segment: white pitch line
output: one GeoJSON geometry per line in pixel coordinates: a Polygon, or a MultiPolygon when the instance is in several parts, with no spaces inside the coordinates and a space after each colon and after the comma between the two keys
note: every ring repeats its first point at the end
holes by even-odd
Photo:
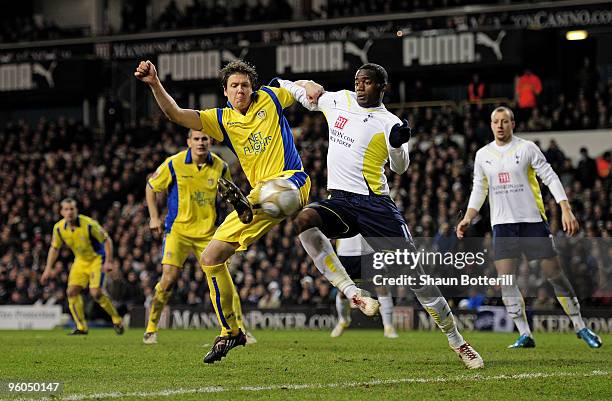
{"type": "MultiPolygon", "coordinates": [[[[86,394],[77,394],[54,397],[45,397],[10,399],[10,401],[76,401],[96,399],[132,397],[146,398],[153,397],[164,397],[189,394],[226,393],[241,391],[256,392],[279,390],[301,390],[316,389],[349,388],[360,386],[366,386],[415,383],[425,384],[432,383],[443,383],[459,381],[463,382],[468,381],[474,382],[500,380],[524,380],[546,378],[579,377],[589,377],[606,376],[611,374],[607,371],[595,370],[587,373],[569,372],[543,373],[524,373],[509,375],[484,376],[479,374],[471,376],[464,375],[448,377],[387,379],[359,382],[315,384],[287,384],[263,386],[252,386],[230,387],[211,386],[188,389],[182,388],[145,392],[144,391],[127,393],[117,392],[86,394]]],[[[9,399],[0,399],[0,401],[9,401],[9,399]]]]}

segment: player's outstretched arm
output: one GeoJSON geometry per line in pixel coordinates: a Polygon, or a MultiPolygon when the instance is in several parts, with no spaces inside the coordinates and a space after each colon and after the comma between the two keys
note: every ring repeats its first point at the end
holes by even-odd
{"type": "Polygon", "coordinates": [[[325,90],[323,86],[311,80],[300,80],[295,82],[296,85],[303,87],[306,91],[306,95],[309,102],[313,104],[317,104],[319,97],[325,93],[325,90]]]}
{"type": "Polygon", "coordinates": [[[294,99],[307,109],[311,111],[318,111],[318,98],[325,92],[322,86],[312,81],[307,81],[303,80],[295,82],[278,78],[275,78],[271,83],[277,83],[280,87],[285,89],[292,95],[294,99]]]}
{"type": "Polygon", "coordinates": [[[169,120],[190,129],[201,130],[202,126],[198,111],[191,109],[184,109],[178,106],[174,99],[167,93],[160,81],[155,66],[150,60],[140,62],[134,74],[138,79],[149,85],[160,108],[169,120]]]}

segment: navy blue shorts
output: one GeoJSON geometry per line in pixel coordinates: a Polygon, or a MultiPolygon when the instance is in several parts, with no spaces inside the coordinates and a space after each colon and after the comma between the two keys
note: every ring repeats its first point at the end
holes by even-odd
{"type": "Polygon", "coordinates": [[[395,204],[388,195],[363,195],[337,190],[331,190],[331,198],[312,203],[306,206],[317,211],[323,222],[321,232],[329,238],[350,238],[360,233],[366,240],[375,251],[389,249],[389,241],[385,241],[385,238],[404,239],[412,245],[413,241],[405,221],[395,204]]]}
{"type": "Polygon", "coordinates": [[[553,239],[548,226],[547,222],[538,222],[536,223],[520,223],[498,224],[493,227],[493,244],[495,256],[493,260],[521,258],[522,253],[529,260],[549,258],[557,255],[553,239]]]}

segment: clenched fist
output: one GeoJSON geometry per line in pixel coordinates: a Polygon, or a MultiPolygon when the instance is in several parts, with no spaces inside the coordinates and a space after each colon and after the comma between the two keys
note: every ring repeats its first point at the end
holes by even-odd
{"type": "Polygon", "coordinates": [[[154,65],[151,61],[147,60],[148,61],[141,61],[136,69],[134,75],[140,80],[150,85],[157,83],[159,81],[158,78],[156,69],[154,65]]]}

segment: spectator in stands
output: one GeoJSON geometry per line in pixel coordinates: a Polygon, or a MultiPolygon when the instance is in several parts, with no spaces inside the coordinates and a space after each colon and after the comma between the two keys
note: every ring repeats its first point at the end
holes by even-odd
{"type": "Polygon", "coordinates": [[[480,81],[480,78],[478,74],[473,74],[472,79],[468,85],[468,100],[471,102],[475,102],[479,101],[483,99],[485,95],[485,87],[484,83],[480,81]]]}
{"type": "Polygon", "coordinates": [[[604,178],[604,179],[610,176],[611,164],[611,151],[606,151],[600,156],[596,160],[597,169],[599,177],[604,178]]]}
{"type": "Polygon", "coordinates": [[[517,102],[518,110],[517,121],[527,121],[532,111],[537,105],[537,97],[542,93],[542,84],[540,78],[529,69],[525,69],[522,75],[518,77],[515,82],[515,98],[517,102]]]}
{"type": "Polygon", "coordinates": [[[589,96],[595,93],[598,81],[599,80],[597,70],[593,66],[591,62],[590,58],[586,57],[583,60],[583,64],[577,75],[578,91],[589,96]]]}
{"type": "Polygon", "coordinates": [[[560,171],[564,165],[566,159],[565,155],[559,148],[557,142],[552,138],[550,141],[548,150],[544,154],[547,160],[551,165],[555,171],[560,171]]]}
{"type": "Polygon", "coordinates": [[[597,166],[595,160],[589,156],[588,151],[586,147],[582,147],[580,150],[580,160],[578,164],[577,171],[577,176],[583,187],[588,189],[592,188],[598,175],[597,172],[597,166]]]}

